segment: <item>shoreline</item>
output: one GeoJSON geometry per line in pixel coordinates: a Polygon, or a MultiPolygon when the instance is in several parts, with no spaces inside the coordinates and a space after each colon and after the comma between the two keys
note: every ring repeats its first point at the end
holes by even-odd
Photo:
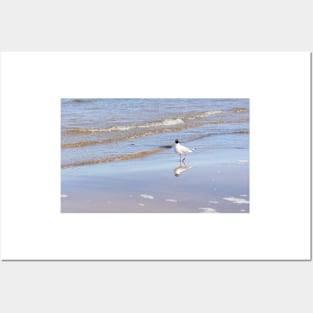
{"type": "Polygon", "coordinates": [[[187,155],[186,166],[180,167],[177,155],[173,155],[173,151],[165,151],[138,159],[132,159],[108,163],[104,163],[73,168],[61,169],[62,186],[61,205],[61,213],[249,213],[249,162],[247,149],[230,149],[222,153],[216,150],[209,153],[194,153],[187,155]]]}

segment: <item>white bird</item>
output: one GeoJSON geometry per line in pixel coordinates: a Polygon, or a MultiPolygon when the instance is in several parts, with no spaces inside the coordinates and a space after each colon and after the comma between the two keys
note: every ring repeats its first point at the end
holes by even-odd
{"type": "Polygon", "coordinates": [[[175,152],[180,155],[180,163],[185,161],[186,154],[192,152],[192,149],[190,149],[180,144],[179,140],[177,138],[175,141],[175,152]],[[182,160],[182,156],[184,156],[184,157],[182,160]]]}

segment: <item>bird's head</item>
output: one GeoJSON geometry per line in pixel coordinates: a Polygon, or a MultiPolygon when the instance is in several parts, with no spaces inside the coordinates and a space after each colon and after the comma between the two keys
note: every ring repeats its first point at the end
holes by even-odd
{"type": "Polygon", "coordinates": [[[179,141],[177,138],[175,141],[176,144],[180,142],[179,141]]]}

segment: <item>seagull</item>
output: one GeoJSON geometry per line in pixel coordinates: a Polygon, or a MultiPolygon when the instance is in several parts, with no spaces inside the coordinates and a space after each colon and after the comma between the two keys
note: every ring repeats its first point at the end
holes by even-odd
{"type": "Polygon", "coordinates": [[[180,144],[179,140],[177,138],[175,141],[175,152],[180,155],[180,163],[185,161],[186,154],[192,152],[193,150],[186,147],[180,144]],[[183,160],[182,157],[182,156],[184,156],[183,160]]]}

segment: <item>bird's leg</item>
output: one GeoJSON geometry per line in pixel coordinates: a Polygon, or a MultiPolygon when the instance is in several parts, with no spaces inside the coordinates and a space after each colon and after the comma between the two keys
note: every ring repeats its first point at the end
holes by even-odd
{"type": "Polygon", "coordinates": [[[185,161],[186,156],[185,155],[182,161],[182,162],[184,165],[185,166],[186,166],[185,161]]]}

